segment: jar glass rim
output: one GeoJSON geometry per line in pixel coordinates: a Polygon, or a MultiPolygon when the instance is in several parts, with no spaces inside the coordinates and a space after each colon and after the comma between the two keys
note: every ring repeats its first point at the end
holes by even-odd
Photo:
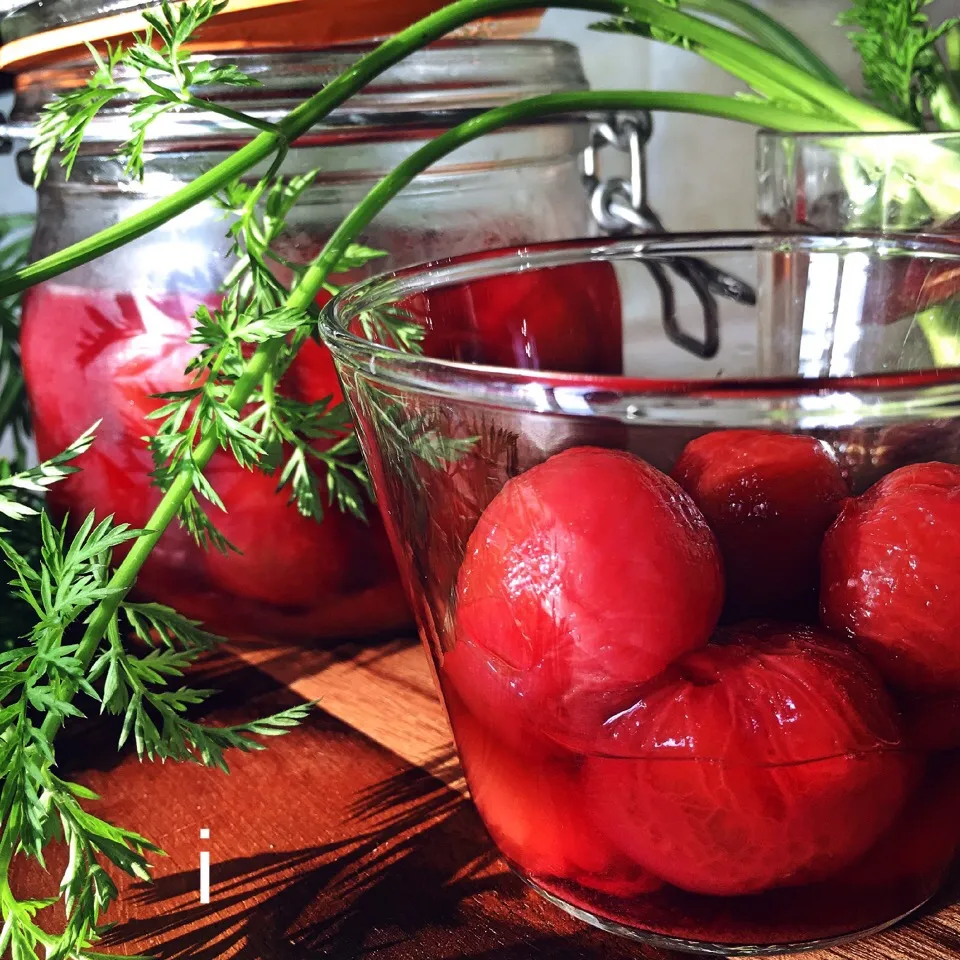
{"type": "MultiPolygon", "coordinates": [[[[541,38],[528,40],[458,38],[444,40],[416,52],[391,67],[315,126],[315,131],[354,131],[391,130],[400,126],[423,129],[445,129],[490,108],[518,100],[549,93],[586,90],[588,85],[578,49],[565,41],[541,38]]],[[[259,82],[255,87],[212,85],[204,89],[204,97],[269,122],[277,122],[290,110],[320,90],[377,46],[371,41],[307,50],[253,50],[243,53],[196,53],[196,58],[214,64],[229,63],[259,82]]],[[[3,127],[5,135],[28,142],[36,136],[40,118],[51,101],[83,87],[89,77],[89,62],[71,60],[26,71],[18,76],[11,120],[3,127]]],[[[189,106],[165,115],[151,129],[147,143],[161,148],[166,143],[199,144],[216,137],[250,139],[250,128],[234,119],[189,106]]],[[[114,146],[129,138],[129,110],[136,98],[120,97],[95,117],[86,130],[85,144],[114,146]]],[[[162,85],[166,78],[159,72],[149,78],[162,85]]],[[[122,79],[129,71],[119,70],[122,79]]]]}
{"type": "Polygon", "coordinates": [[[617,262],[731,254],[820,253],[837,255],[861,252],[921,257],[960,264],[960,243],[933,237],[885,234],[825,235],[749,231],[651,235],[612,240],[582,239],[472,254],[406,268],[369,279],[340,292],[320,313],[319,332],[339,363],[383,385],[496,409],[587,416],[600,415],[628,422],[661,422],[736,426],[773,425],[807,428],[960,416],[960,367],[836,377],[663,378],[518,369],[431,358],[375,343],[349,331],[354,318],[361,312],[440,287],[501,274],[592,261],[617,262]]]}
{"type": "Polygon", "coordinates": [[[757,138],[763,140],[818,142],[823,141],[836,142],[863,140],[904,139],[937,141],[955,140],[960,144],[960,130],[942,130],[938,131],[920,130],[892,131],[838,131],[815,132],[808,131],[792,132],[780,131],[762,127],[757,133],[757,138]]]}

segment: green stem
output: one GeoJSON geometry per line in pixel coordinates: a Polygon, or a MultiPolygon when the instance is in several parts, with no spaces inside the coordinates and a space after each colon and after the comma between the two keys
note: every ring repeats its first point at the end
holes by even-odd
{"type": "Polygon", "coordinates": [[[257,118],[245,113],[234,110],[224,105],[189,94],[180,101],[199,110],[215,113],[233,120],[239,124],[255,128],[269,134],[283,136],[277,124],[257,118]]]}
{"type": "MultiPolygon", "coordinates": [[[[185,105],[201,111],[217,114],[233,120],[241,125],[255,128],[268,133],[279,133],[276,125],[233,109],[214,101],[208,101],[194,95],[184,86],[178,91],[155,82],[146,76],[142,76],[140,81],[156,95],[175,105],[185,105]]],[[[179,83],[183,84],[183,79],[178,69],[174,74],[179,83]]]]}
{"type": "Polygon", "coordinates": [[[59,252],[39,260],[17,271],[0,282],[1,295],[20,292],[108,253],[156,229],[193,206],[207,199],[232,180],[240,176],[271,153],[278,135],[263,133],[222,162],[170,196],[134,216],[95,234],[59,252]]]}
{"type": "Polygon", "coordinates": [[[832,69],[793,33],[771,17],[744,0],[681,0],[680,9],[698,10],[714,16],[740,28],[749,37],[768,50],[823,81],[843,90],[847,88],[832,69]]]}
{"type": "MultiPolygon", "coordinates": [[[[697,50],[698,55],[726,72],[737,76],[759,94],[781,104],[795,104],[799,110],[805,104],[809,104],[809,99],[803,95],[798,95],[796,90],[763,72],[738,61],[726,53],[702,47],[697,50]]],[[[851,125],[847,128],[852,131],[858,131],[857,127],[851,125]]]]}
{"type": "Polygon", "coordinates": [[[652,110],[705,115],[794,132],[823,132],[830,127],[835,132],[849,132],[849,125],[738,98],[703,94],[645,91],[595,92],[545,95],[489,111],[445,132],[416,151],[379,182],[342,222],[301,280],[298,290],[306,290],[306,299],[311,302],[347,248],[390,199],[422,171],[452,151],[474,139],[508,124],[553,115],[583,111],[652,110]]]}
{"type": "MultiPolygon", "coordinates": [[[[417,49],[477,18],[541,6],[541,0],[458,0],[384,42],[279,122],[275,131],[265,131],[228,158],[170,196],[138,214],[20,270],[0,284],[0,295],[18,292],[81,265],[145,235],[191,207],[211,197],[225,185],[298,138],[375,77],[417,49]]],[[[778,78],[797,93],[861,130],[913,130],[905,125],[764,48],[729,31],[662,5],[660,0],[554,0],[553,7],[588,10],[623,17],[631,17],[682,36],[747,65],[753,76],[759,72],[772,79],[778,78]]]]}
{"type": "Polygon", "coordinates": [[[915,128],[862,101],[762,47],[754,42],[708,22],[663,5],[660,0],[624,0],[627,17],[663,30],[730,58],[731,72],[739,76],[733,65],[742,64],[754,74],[758,71],[795,91],[816,107],[825,108],[841,120],[847,121],[864,132],[913,132],[915,128]]]}

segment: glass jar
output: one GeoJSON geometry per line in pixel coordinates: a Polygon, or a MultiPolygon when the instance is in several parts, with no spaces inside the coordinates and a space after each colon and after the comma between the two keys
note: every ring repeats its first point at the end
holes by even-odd
{"type": "Polygon", "coordinates": [[[816,232],[917,231],[936,233],[960,233],[960,132],[922,133],[816,134],[786,134],[764,130],[757,137],[758,217],[762,225],[773,230],[805,229],[816,232]]]}
{"type": "MultiPolygon", "coordinates": [[[[186,212],[140,240],[28,292],[24,306],[22,357],[41,457],[55,453],[97,419],[102,421],[94,449],[82,459],[83,472],[60,486],[52,502],[76,518],[95,510],[142,528],[160,497],[148,478],[154,467],[143,438],[157,428],[146,416],[161,404],[153,395],[186,387],[184,369],[197,348],[187,343],[196,306],[215,303],[231,264],[223,214],[212,202],[186,212]]],[[[288,504],[288,492],[275,493],[276,478],[240,469],[226,453],[218,453],[206,471],[228,512],[210,511],[223,533],[242,553],[203,552],[183,529],[171,529],[158,544],[137,583],[140,594],[174,606],[219,631],[297,637],[338,636],[391,629],[409,617],[377,517],[365,525],[330,508],[319,526],[288,504]]],[[[569,45],[549,42],[459,40],[424,50],[391,70],[291,148],[283,169],[288,175],[320,171],[293,211],[276,252],[294,263],[308,263],[344,216],[378,179],[429,137],[477,110],[524,96],[585,86],[577,52],[569,45]]],[[[381,214],[361,239],[387,254],[369,266],[371,272],[464,251],[587,234],[591,220],[578,162],[590,131],[585,117],[504,130],[464,148],[422,176],[381,214]]],[[[227,121],[187,110],[167,115],[151,129],[145,178],[131,183],[110,153],[127,135],[128,106],[120,103],[94,122],[69,181],[57,164],[40,188],[33,256],[47,255],[148,206],[207,169],[250,136],[227,121]]],[[[211,90],[240,110],[273,120],[350,65],[365,48],[337,48],[313,53],[250,54],[229,57],[240,69],[262,81],[260,89],[211,90]]],[[[44,67],[18,77],[13,128],[24,136],[44,103],[84,81],[86,65],[44,67]]],[[[339,385],[327,350],[310,341],[280,388],[300,400],[340,399],[339,385]]],[[[19,158],[26,179],[31,161],[26,151],[19,158]]]]}
{"type": "MultiPolygon", "coordinates": [[[[939,890],[960,846],[960,540],[960,370],[919,366],[898,350],[896,335],[878,341],[870,314],[905,260],[909,275],[960,266],[960,250],[922,241],[753,234],[541,246],[414,269],[352,288],[324,310],[320,328],[339,368],[393,545],[446,706],[474,803],[508,864],[552,902],[596,926],[669,948],[722,955],[791,952],[869,934],[911,913],[939,890]],[[854,372],[844,377],[770,374],[763,330],[802,327],[806,313],[833,314],[854,372]],[[665,275],[681,286],[694,270],[713,277],[720,341],[712,356],[699,355],[673,333],[670,318],[682,297],[663,297],[665,275]],[[354,323],[361,311],[389,305],[407,308],[429,330],[427,357],[412,357],[361,338],[354,323]],[[657,328],[662,351],[628,358],[624,376],[611,375],[608,361],[649,300],[662,305],[668,338],[657,328]],[[810,284],[784,290],[776,259],[786,252],[809,261],[810,284]],[[522,327],[530,349],[507,357],[500,345],[522,327]],[[534,290],[544,311],[510,309],[514,297],[534,290]],[[471,331],[469,356],[449,331],[471,331]],[[645,294],[617,302],[627,283],[645,294]],[[898,435],[915,441],[910,453],[890,441],[898,435]]],[[[703,321],[699,311],[682,305],[675,312],[688,333],[703,321]]],[[[932,305],[927,295],[916,295],[911,312],[932,305]]]]}
{"type": "MultiPolygon", "coordinates": [[[[960,239],[960,132],[896,134],[795,135],[761,131],[757,141],[757,214],[760,225],[775,231],[799,230],[826,233],[882,232],[887,233],[913,232],[960,239]]],[[[902,325],[903,350],[942,365],[960,365],[960,314],[955,306],[944,303],[918,312],[910,325],[902,325]]],[[[804,330],[771,330],[767,335],[787,350],[785,362],[790,369],[803,339],[807,375],[847,373],[833,333],[821,327],[831,317],[809,315],[804,330]]],[[[916,296],[918,284],[928,289],[943,285],[953,292],[960,288],[960,272],[950,264],[925,277],[903,275],[898,281],[888,272],[890,291],[874,314],[874,330],[901,320],[916,296]]],[[[793,276],[795,285],[806,283],[805,263],[787,264],[784,256],[778,269],[793,276]]]]}

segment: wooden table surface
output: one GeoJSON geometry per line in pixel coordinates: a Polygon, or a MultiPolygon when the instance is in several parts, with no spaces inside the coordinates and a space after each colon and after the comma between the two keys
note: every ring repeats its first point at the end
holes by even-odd
{"type": "MultiPolygon", "coordinates": [[[[155,882],[125,884],[107,946],[121,953],[150,953],[159,958],[274,960],[369,957],[378,960],[641,958],[664,960],[678,956],[592,931],[541,900],[502,866],[467,798],[424,655],[412,640],[325,649],[244,644],[218,657],[208,668],[210,682],[222,691],[206,710],[208,723],[234,723],[306,700],[322,701],[306,724],[260,753],[233,757],[231,776],[189,765],[140,765],[132,755],[116,756],[111,749],[115,733],[95,726],[71,746],[78,760],[69,775],[104,795],[96,807],[99,814],[149,836],[168,854],[156,860],[155,882]],[[199,851],[211,854],[211,903],[199,903],[199,851]]],[[[947,908],[860,943],[804,955],[812,960],[939,960],[960,957],[960,908],[947,908]]]]}

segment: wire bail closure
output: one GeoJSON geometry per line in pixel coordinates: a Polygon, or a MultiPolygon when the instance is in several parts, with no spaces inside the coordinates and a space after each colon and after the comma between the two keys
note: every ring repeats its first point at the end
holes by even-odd
{"type": "MultiPolygon", "coordinates": [[[[637,234],[662,234],[667,232],[660,218],[649,204],[648,196],[646,148],[653,134],[652,116],[647,112],[629,114],[617,113],[595,122],[582,158],[583,182],[588,194],[593,218],[604,233],[614,236],[637,234]],[[600,154],[611,148],[629,157],[629,178],[617,177],[603,178],[600,169],[600,154]]],[[[718,296],[748,304],[756,303],[755,292],[749,285],[698,258],[674,257],[664,260],[664,266],[651,262],[644,263],[660,293],[664,331],[670,341],[701,359],[712,359],[720,348],[718,296]],[[702,339],[685,332],[681,327],[676,309],[676,294],[668,270],[692,288],[701,306],[704,330],[702,339]]]]}
{"type": "Polygon", "coordinates": [[[647,201],[646,147],[652,135],[652,119],[648,113],[634,114],[616,114],[594,124],[591,130],[590,141],[583,154],[583,180],[589,194],[590,207],[594,218],[603,231],[611,235],[624,235],[635,231],[648,232],[660,232],[663,228],[647,201]],[[600,155],[607,147],[629,156],[630,171],[629,179],[621,177],[602,178],[599,163],[600,155]]]}

